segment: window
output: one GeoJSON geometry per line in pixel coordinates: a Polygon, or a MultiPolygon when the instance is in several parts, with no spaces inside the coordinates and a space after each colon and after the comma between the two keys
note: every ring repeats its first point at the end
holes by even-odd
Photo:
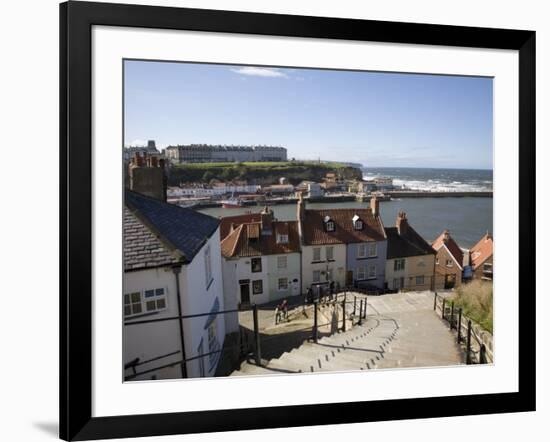
{"type": "Polygon", "coordinates": [[[261,280],[254,280],[253,283],[253,293],[254,295],[263,293],[263,281],[261,280]]]}
{"type": "Polygon", "coordinates": [[[212,280],[211,255],[210,257],[210,246],[206,246],[204,254],[205,266],[205,276],[206,286],[207,288],[210,284],[212,280]]]}
{"type": "Polygon", "coordinates": [[[124,308],[124,312],[125,316],[129,316],[142,313],[141,294],[140,292],[135,292],[124,295],[124,301],[125,305],[124,308]]]}
{"type": "Polygon", "coordinates": [[[287,267],[287,256],[280,256],[278,257],[277,258],[277,265],[278,269],[286,269],[287,267]]]}
{"type": "Polygon", "coordinates": [[[261,258],[252,258],[251,261],[251,271],[255,273],[263,271],[262,270],[262,263],[261,258]]]}
{"type": "Polygon", "coordinates": [[[288,279],[286,278],[279,278],[278,281],[278,290],[280,291],[284,291],[288,290],[288,279]]]}
{"type": "Polygon", "coordinates": [[[313,261],[316,262],[321,261],[321,249],[320,247],[316,247],[314,248],[313,249],[313,261]]]}
{"type": "Polygon", "coordinates": [[[362,267],[357,267],[357,273],[356,271],[357,276],[357,280],[362,280],[366,279],[366,271],[365,267],[361,266],[362,267]]]}
{"type": "Polygon", "coordinates": [[[320,282],[320,271],[318,270],[314,270],[313,273],[313,278],[312,278],[314,283],[320,282]]]}
{"type": "Polygon", "coordinates": [[[368,244],[368,256],[371,257],[376,257],[377,255],[377,244],[375,243],[372,243],[368,244]]]}
{"type": "Polygon", "coordinates": [[[335,224],[333,220],[327,215],[324,219],[325,228],[327,232],[331,232],[335,231],[335,224]]]}
{"type": "Polygon", "coordinates": [[[218,356],[218,353],[211,353],[217,351],[219,346],[217,338],[217,332],[216,319],[208,326],[208,334],[209,356],[210,368],[212,368],[218,356]]]}
{"type": "Polygon", "coordinates": [[[405,259],[396,259],[394,262],[394,271],[397,271],[404,270],[405,266],[405,259]]]}
{"type": "Polygon", "coordinates": [[[331,281],[333,277],[333,270],[331,269],[327,269],[326,278],[327,276],[327,281],[331,281]]]}
{"type": "Polygon", "coordinates": [[[453,266],[452,261],[453,260],[447,259],[446,261],[446,265],[447,267],[451,267],[453,266]]]}
{"type": "Polygon", "coordinates": [[[331,247],[326,247],[326,257],[327,261],[331,261],[334,260],[334,247],[330,246],[331,247]]]}
{"type": "Polygon", "coordinates": [[[363,228],[363,221],[359,219],[354,222],[354,226],[355,230],[362,230],[363,228]]]}
{"type": "Polygon", "coordinates": [[[360,258],[365,258],[367,255],[367,245],[365,244],[359,244],[357,248],[357,257],[360,258]]]}
{"type": "Polygon", "coordinates": [[[277,243],[285,244],[288,243],[288,235],[284,234],[279,234],[277,237],[277,243]]]}
{"type": "Polygon", "coordinates": [[[145,313],[161,311],[166,309],[166,290],[163,288],[157,288],[155,289],[147,289],[142,292],[138,291],[127,294],[124,295],[124,316],[129,317],[145,313]]]}
{"type": "Polygon", "coordinates": [[[416,276],[416,285],[424,285],[424,277],[423,275],[421,276],[416,276]]]}
{"type": "Polygon", "coordinates": [[[437,257],[435,261],[435,264],[438,265],[439,265],[439,258],[437,257]]]}
{"type": "Polygon", "coordinates": [[[368,278],[370,279],[374,279],[377,277],[376,272],[377,274],[377,270],[376,265],[372,264],[368,266],[368,278]]]}

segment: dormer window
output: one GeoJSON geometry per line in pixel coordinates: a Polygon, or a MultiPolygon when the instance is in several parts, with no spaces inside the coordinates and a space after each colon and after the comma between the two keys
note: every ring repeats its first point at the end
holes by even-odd
{"type": "Polygon", "coordinates": [[[287,244],[288,242],[288,235],[284,234],[281,234],[277,235],[277,243],[282,244],[287,244]]]}
{"type": "Polygon", "coordinates": [[[364,224],[357,214],[352,218],[353,225],[355,230],[363,230],[364,224]]]}
{"type": "Polygon", "coordinates": [[[325,228],[327,232],[331,232],[335,231],[335,224],[333,220],[327,215],[324,219],[325,228]]]}

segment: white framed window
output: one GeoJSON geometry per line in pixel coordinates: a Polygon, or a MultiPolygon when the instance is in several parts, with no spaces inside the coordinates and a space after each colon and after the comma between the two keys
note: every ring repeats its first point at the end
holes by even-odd
{"type": "Polygon", "coordinates": [[[358,244],[357,249],[357,257],[360,258],[365,258],[367,255],[367,245],[365,244],[358,244]]]}
{"type": "Polygon", "coordinates": [[[252,285],[253,287],[253,294],[255,295],[262,294],[263,292],[263,280],[254,280],[252,285]]]}
{"type": "Polygon", "coordinates": [[[124,295],[124,317],[130,317],[145,313],[151,313],[165,310],[167,308],[166,293],[166,288],[154,288],[152,289],[148,289],[141,291],[135,291],[124,295]]]}
{"type": "Polygon", "coordinates": [[[284,291],[288,290],[288,279],[286,278],[279,278],[278,281],[278,290],[280,291],[284,291]]]}
{"type": "Polygon", "coordinates": [[[208,245],[205,249],[204,255],[205,267],[205,278],[206,286],[207,288],[210,284],[213,278],[212,277],[212,272],[211,259],[210,246],[208,245]]]}
{"type": "Polygon", "coordinates": [[[405,266],[405,259],[396,259],[394,262],[394,271],[399,271],[404,270],[405,266]]]}
{"type": "Polygon", "coordinates": [[[314,270],[313,273],[312,279],[314,283],[320,282],[320,271],[318,270],[314,270]]]}
{"type": "Polygon", "coordinates": [[[334,260],[334,247],[332,246],[327,246],[326,249],[326,257],[327,261],[331,261],[334,260]]]}
{"type": "Polygon", "coordinates": [[[420,276],[416,276],[416,285],[424,285],[424,276],[422,275],[420,276]]]}
{"type": "Polygon", "coordinates": [[[326,231],[331,232],[335,231],[335,225],[334,221],[330,220],[328,222],[327,220],[325,224],[326,228],[326,231]]]}
{"type": "Polygon", "coordinates": [[[357,276],[357,280],[362,280],[366,279],[366,270],[364,266],[359,266],[361,267],[357,267],[356,272],[357,276]]]}
{"type": "Polygon", "coordinates": [[[286,269],[287,267],[287,256],[280,256],[278,257],[277,258],[277,265],[278,269],[286,269]]]}
{"type": "Polygon", "coordinates": [[[363,221],[361,219],[357,219],[354,223],[354,226],[355,230],[362,230],[363,228],[363,221]]]}
{"type": "Polygon", "coordinates": [[[368,244],[368,256],[371,257],[376,257],[377,255],[377,243],[373,242],[368,244]]]}
{"type": "Polygon", "coordinates": [[[288,235],[284,234],[279,234],[277,237],[277,243],[284,244],[288,243],[288,235]]]}
{"type": "Polygon", "coordinates": [[[375,279],[377,276],[377,268],[375,264],[372,264],[368,266],[368,279],[375,279]]]}
{"type": "Polygon", "coordinates": [[[314,247],[313,250],[313,260],[314,262],[319,261],[321,261],[321,248],[319,247],[314,247]]]}
{"type": "Polygon", "coordinates": [[[436,257],[435,264],[438,265],[439,265],[439,257],[436,257]]]}
{"type": "Polygon", "coordinates": [[[209,355],[210,369],[212,369],[213,365],[218,357],[218,353],[212,353],[217,351],[219,348],[217,337],[217,321],[213,320],[208,328],[208,344],[209,348],[208,352],[210,353],[209,355]]]}
{"type": "Polygon", "coordinates": [[[446,267],[450,267],[449,268],[453,266],[452,260],[451,259],[447,259],[446,262],[446,267]]]}

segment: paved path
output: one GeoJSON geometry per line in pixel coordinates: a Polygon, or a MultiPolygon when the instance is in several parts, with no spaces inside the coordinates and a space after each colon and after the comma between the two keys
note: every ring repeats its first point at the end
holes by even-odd
{"type": "Polygon", "coordinates": [[[388,368],[440,366],[464,364],[461,352],[446,324],[433,312],[433,292],[411,292],[368,297],[367,320],[361,325],[357,325],[345,332],[336,333],[319,339],[318,343],[304,342],[301,346],[283,354],[279,357],[266,361],[263,367],[257,367],[252,363],[244,362],[239,370],[235,371],[232,375],[251,375],[327,371],[344,371],[388,368]]]}

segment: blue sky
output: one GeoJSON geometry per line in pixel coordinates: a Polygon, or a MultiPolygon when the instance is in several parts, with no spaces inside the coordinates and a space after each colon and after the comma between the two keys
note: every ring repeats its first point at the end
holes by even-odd
{"type": "Polygon", "coordinates": [[[359,162],[369,167],[413,167],[492,168],[492,130],[493,110],[492,79],[485,78],[304,69],[274,68],[183,63],[125,61],[125,145],[140,144],[151,138],[160,146],[195,143],[248,145],[263,144],[287,147],[289,158],[334,160],[359,162]]]}

